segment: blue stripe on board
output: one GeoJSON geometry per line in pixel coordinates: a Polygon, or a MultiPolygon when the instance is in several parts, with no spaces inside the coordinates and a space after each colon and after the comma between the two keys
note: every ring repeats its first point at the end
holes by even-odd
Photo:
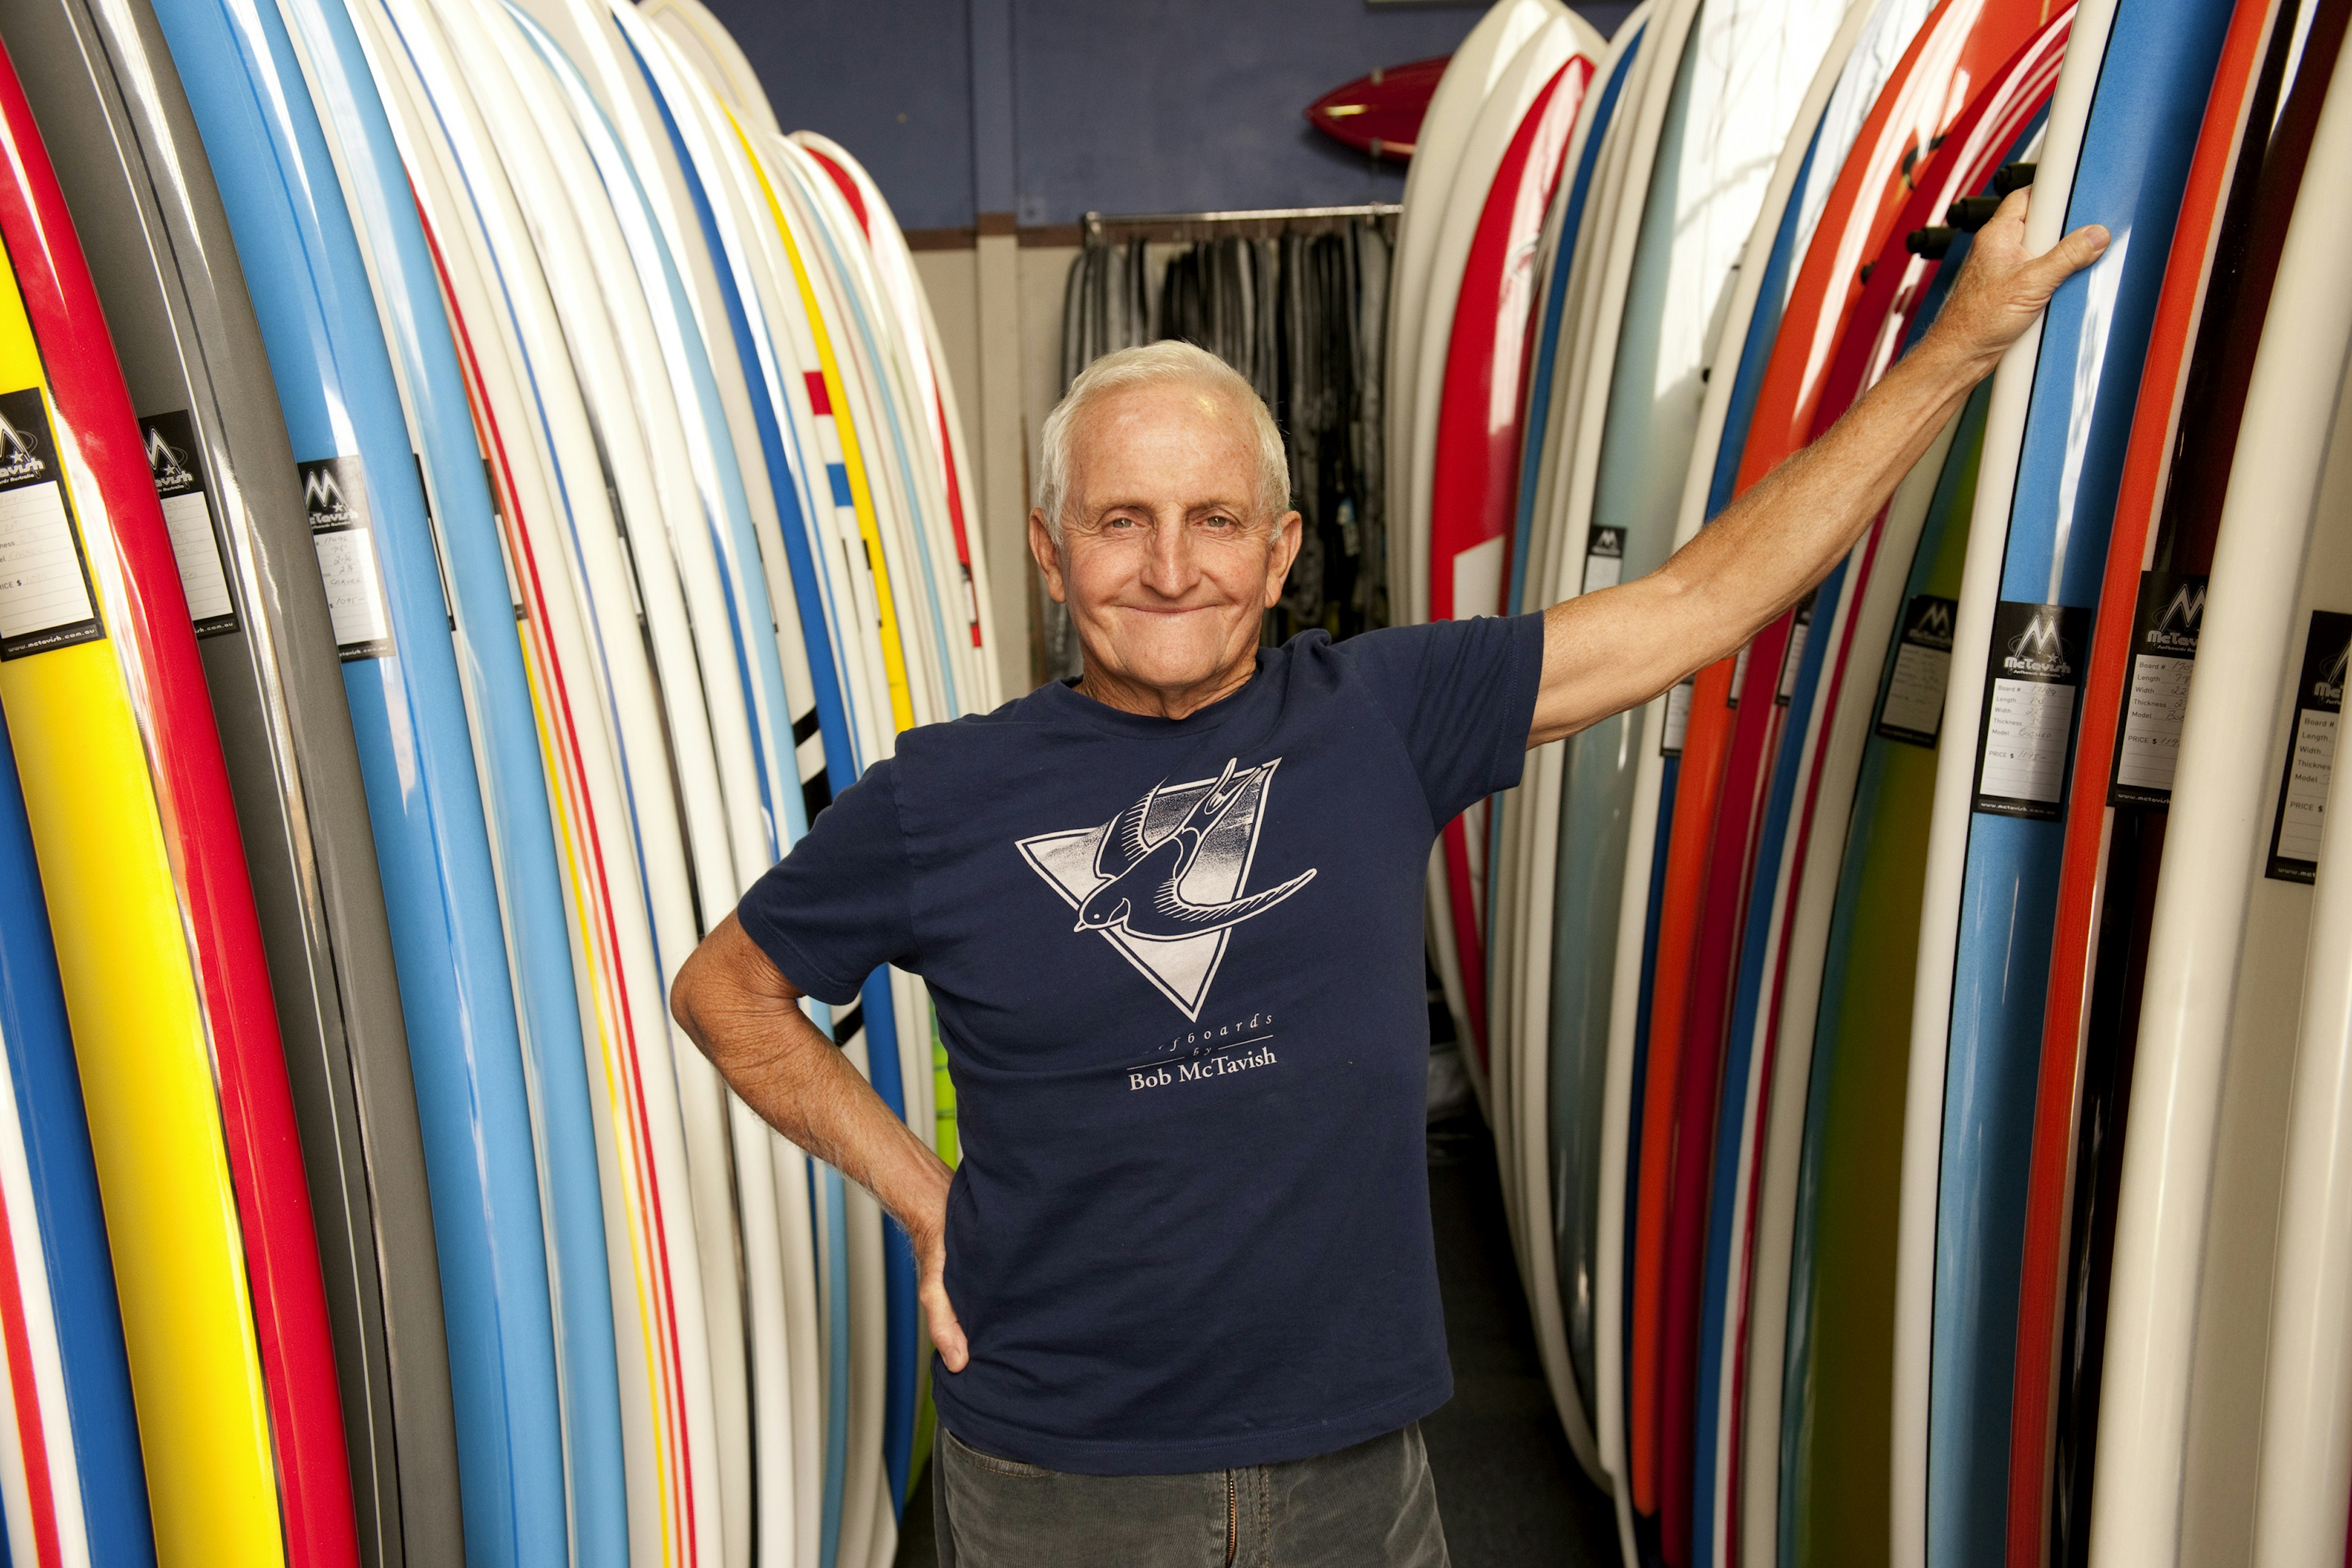
{"type": "MultiPolygon", "coordinates": [[[[884,1221],[887,1364],[884,1452],[894,1516],[903,1509],[911,1448],[917,1379],[914,1265],[909,1242],[897,1220],[886,1214],[884,1221]]],[[[889,970],[877,969],[862,986],[870,1080],[886,1105],[903,1121],[907,1100],[899,1068],[898,1032],[889,970]]]]}
{"type": "Polygon", "coordinates": [[[854,506],[854,499],[845,465],[841,463],[828,463],[826,471],[830,481],[835,502],[837,507],[849,508],[854,506]]]}
{"type": "Polygon", "coordinates": [[[718,265],[729,254],[701,177],[667,103],[635,47],[625,36],[661,119],[709,254],[745,380],[775,503],[815,693],[817,721],[830,778],[841,788],[858,774],[837,672],[829,640],[824,634],[824,611],[806,545],[807,523],[793,476],[803,469],[787,455],[778,415],[763,375],[755,383],[751,367],[763,363],[730,265],[718,265]]]}
{"type": "Polygon", "coordinates": [[[1755,1030],[1772,931],[1769,916],[1801,770],[1796,767],[1847,569],[1843,560],[1817,588],[1798,676],[1783,717],[1779,764],[1774,768],[1744,920],[1735,999],[1717,1106],[1700,1328],[1693,1493],[1693,1563],[1706,1568],[1714,1563],[1714,1509],[1723,1370],[1720,1351],[1728,1303],[1731,1237],[1736,1227],[1744,1228],[1746,1215],[1735,1201],[1747,1127],[1746,1104],[1754,1058],[1755,1030]]]}
{"type": "MultiPolygon", "coordinates": [[[[516,1009],[484,810],[425,501],[373,295],[334,164],[278,9],[213,0],[164,0],[156,9],[205,142],[243,263],[298,459],[341,458],[343,481],[362,490],[383,575],[396,652],[343,664],[391,927],[425,1142],[448,1334],[467,1556],[481,1564],[566,1563],[569,1531],[548,1261],[516,1009]]],[[[501,639],[513,645],[511,604],[501,639]]]]}
{"type": "MultiPolygon", "coordinates": [[[[2003,1547],[2020,1258],[2038,1065],[2063,824],[1979,814],[1971,817],[1953,985],[1937,1204],[1929,1415],[1927,1557],[1932,1568],[1996,1560],[2003,1547]]],[[[2007,601],[2095,605],[2147,337],[2188,169],[2231,7],[2227,0],[2121,0],[2105,50],[2085,129],[2065,226],[2104,222],[2115,241],[2101,261],[2059,288],[2046,318],[2017,470],[1999,597],[2007,601]]]]}
{"type": "Polygon", "coordinates": [[[1639,52],[1643,29],[1635,31],[1603,87],[1565,200],[1559,237],[1545,288],[1542,320],[1522,425],[1522,458],[1507,605],[1515,612],[1522,608],[1528,555],[1531,542],[1538,476],[1543,454],[1567,287],[1570,280],[1583,212],[1599,153],[1630,68],[1639,52]]]}
{"type": "Polygon", "coordinates": [[[79,1075],[36,854],[4,716],[0,718],[0,1045],[5,1045],[25,1151],[59,1351],[82,1514],[93,1563],[151,1568],[155,1561],[144,1474],[115,1285],[79,1075]]]}
{"type": "Polygon", "coordinates": [[[1798,195],[1804,190],[1820,142],[1821,127],[1817,123],[1798,171],[1769,258],[1748,332],[1744,340],[1705,510],[1706,520],[1712,521],[1734,498],[1734,487],[1790,290],[1791,268],[1795,265],[1795,239],[1801,215],[1798,195]]]}

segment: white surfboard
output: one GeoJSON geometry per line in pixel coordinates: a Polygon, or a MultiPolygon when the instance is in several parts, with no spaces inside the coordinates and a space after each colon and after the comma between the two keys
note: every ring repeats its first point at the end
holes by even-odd
{"type": "Polygon", "coordinates": [[[632,1492],[633,1556],[681,1553],[689,1511],[719,1528],[715,1487],[689,1483],[694,1454],[715,1449],[709,1365],[683,1132],[667,1053],[662,979],[644,912],[643,869],[627,847],[628,795],[607,717],[609,679],[572,541],[572,512],[604,506],[603,486],[575,494],[563,472],[594,468],[593,445],[549,291],[491,143],[436,20],[413,0],[389,0],[385,7],[354,6],[387,61],[411,69],[379,73],[406,89],[391,96],[424,212],[437,229],[454,294],[478,342],[503,352],[479,353],[525,515],[505,521],[527,608],[542,700],[558,690],[549,719],[562,819],[575,831],[571,865],[587,894],[573,909],[583,1011],[601,1025],[589,1047],[591,1079],[608,1089],[595,1100],[632,1492]],[[678,1432],[674,1417],[680,1407],[701,1415],[678,1432]]]}
{"type": "MultiPolygon", "coordinates": [[[[2343,1560],[2347,1496],[2352,1496],[2352,817],[2331,790],[2319,847],[2302,994],[2278,1228],[2252,1560],[2262,1568],[2333,1568],[2343,1560]]],[[[2352,401],[2339,397],[2325,478],[2318,494],[2317,528],[2334,532],[2336,552],[2352,512],[2352,401]]],[[[2329,783],[2352,767],[2339,718],[2329,783]]],[[[2314,735],[2310,763],[2328,749],[2314,735]]],[[[2340,232],[2331,237],[2335,247],[2352,237],[2340,232]]],[[[2315,226],[2332,215],[2312,214],[2315,226]]]]}
{"type": "Polygon", "coordinates": [[[661,28],[735,113],[768,134],[782,135],[782,128],[757,74],[730,32],[699,0],[649,0],[638,8],[650,22],[661,28]]]}
{"type": "MultiPolygon", "coordinates": [[[[2252,1502],[2252,1407],[2227,1380],[2262,1380],[2270,1313],[2271,1248],[2305,953],[2320,989],[2339,984],[2346,955],[2309,947],[2310,889],[2270,875],[2303,854],[2328,797],[2322,747],[2295,689],[2318,610],[2352,611],[2352,544],[2342,512],[2319,509],[2324,479],[2341,509],[2347,458],[2338,397],[2352,335],[2352,306],[2340,284],[2347,217],[2337,196],[2352,175],[2352,79],[2339,60],[2302,183],[2246,398],[2190,684],[2151,933],[2118,1201],[2091,1523],[2090,1561],[2098,1565],[2206,1561],[2225,1539],[2242,1543],[2252,1502]]],[[[2273,1410],[2274,1430],[2294,1430],[2299,1413],[2341,1404],[2343,1391],[2307,1384],[2309,1331],[2291,1323],[2288,1359],[2270,1363],[2270,1388],[2293,1385],[2273,1410]]],[[[2294,1509],[2271,1504],[2304,1457],[2264,1443],[2262,1530],[2284,1548],[2294,1509]]],[[[2291,1244],[2318,1238],[2283,1235],[2281,1311],[2312,1322],[2308,1271],[2339,1238],[2305,1258],[2291,1244]]],[[[2346,1494],[2299,1498],[2305,1518],[2334,1510],[2334,1549],[2257,1561],[2342,1561],[2346,1494]]],[[[2308,1461],[2325,1468],[2342,1448],[2323,1436],[2308,1461]]],[[[2323,1098],[2294,1122],[2327,1114],[2323,1098]]]]}

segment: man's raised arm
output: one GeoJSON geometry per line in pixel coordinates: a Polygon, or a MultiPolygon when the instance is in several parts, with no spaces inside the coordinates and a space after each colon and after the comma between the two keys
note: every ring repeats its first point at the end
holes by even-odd
{"type": "Polygon", "coordinates": [[[942,1286],[945,1209],[951,1174],[945,1163],[887,1108],[867,1081],[799,1007],[803,994],[782,973],[730,913],[689,956],[672,984],[669,1002],[675,1018],[752,1110],[798,1145],[872,1193],[908,1231],[919,1267],[919,1290],[934,1345],[950,1371],[961,1371],[968,1358],[967,1342],[942,1286]]]}
{"type": "Polygon", "coordinates": [[[1970,392],[2039,315],[2060,283],[2105,252],[2108,235],[2096,226],[2076,230],[2040,258],[2025,254],[2024,229],[2029,189],[2012,193],[1979,232],[1936,322],[1915,346],[1822,437],[1783,462],[1736,500],[1656,571],[1628,584],[1563,601],[1546,611],[1544,668],[1528,744],[1543,745],[1649,700],[1687,675],[1734,652],[1811,589],[1844,555],[1970,392]]]}

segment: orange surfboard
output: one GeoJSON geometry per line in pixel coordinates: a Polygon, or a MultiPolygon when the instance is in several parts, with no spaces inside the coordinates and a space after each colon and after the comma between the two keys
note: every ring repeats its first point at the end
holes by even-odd
{"type": "MultiPolygon", "coordinates": [[[[1971,84],[1987,81],[2060,6],[2055,0],[1945,0],[1921,27],[1876,100],[1839,173],[1790,296],[1748,430],[1735,492],[1743,491],[1809,440],[1832,355],[1863,290],[1862,263],[1877,254],[1912,190],[1911,174],[1965,107],[1971,84]]],[[[1696,681],[1679,774],[1659,917],[1635,1224],[1630,1452],[1634,1506],[1654,1514],[1659,1504],[1665,1235],[1678,1086],[1684,1060],[1693,955],[1736,709],[1733,658],[1702,670],[1696,681]]],[[[1757,639],[1775,670],[1791,623],[1786,616],[1757,639]]]]}

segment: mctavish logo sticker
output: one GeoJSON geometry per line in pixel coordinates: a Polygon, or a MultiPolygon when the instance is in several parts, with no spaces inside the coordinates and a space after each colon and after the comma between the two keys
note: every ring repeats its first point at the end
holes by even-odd
{"type": "Polygon", "coordinates": [[[2168,803],[2187,709],[2189,689],[2207,595],[2206,577],[2150,570],[2142,574],[2131,634],[2129,675],[2124,696],[2107,803],[2116,806],[2163,805],[2168,803]]]}
{"type": "Polygon", "coordinates": [[[363,467],[358,455],[347,455],[302,462],[299,465],[310,529],[320,565],[335,637],[342,662],[390,657],[394,651],[385,590],[373,541],[363,467]]]}
{"type": "Polygon", "coordinates": [[[1977,812],[2048,821],[2061,820],[2082,676],[2080,656],[2087,645],[2092,612],[2083,607],[2002,601],[1995,608],[1979,736],[1974,808],[1977,812]]]}
{"type": "Polygon", "coordinates": [[[1074,932],[1099,934],[1181,1011],[1195,1022],[1235,929],[1301,891],[1318,874],[1312,868],[1274,887],[1245,892],[1277,759],[1244,770],[1230,759],[1217,779],[1157,784],[1107,824],[1022,838],[1017,847],[1034,870],[1075,910],[1074,932]]]}

